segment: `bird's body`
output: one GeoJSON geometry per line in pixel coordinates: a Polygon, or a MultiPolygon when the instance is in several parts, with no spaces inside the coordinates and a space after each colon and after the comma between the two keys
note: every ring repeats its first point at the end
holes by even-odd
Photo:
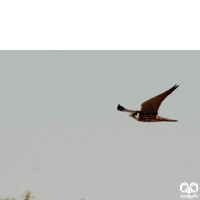
{"type": "Polygon", "coordinates": [[[158,112],[159,107],[164,99],[175,90],[178,86],[177,84],[170,89],[165,92],[142,103],[140,111],[135,111],[126,109],[123,107],[119,105],[118,105],[117,109],[120,111],[125,112],[129,112],[130,114],[128,115],[138,121],[145,122],[159,122],[163,121],[170,122],[175,122],[178,120],[174,120],[166,118],[165,118],[158,116],[158,112]]]}

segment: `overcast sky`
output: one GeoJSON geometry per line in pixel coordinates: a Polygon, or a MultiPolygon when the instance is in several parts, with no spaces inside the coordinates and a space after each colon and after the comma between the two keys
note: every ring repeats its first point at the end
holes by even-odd
{"type": "Polygon", "coordinates": [[[57,199],[76,200],[127,200],[145,200],[149,199],[160,200],[179,200],[181,193],[179,187],[182,182],[195,182],[200,184],[200,160],[199,156],[200,144],[200,127],[199,123],[200,109],[199,103],[200,99],[200,51],[195,51],[0,51],[0,58],[0,149],[0,198],[10,197],[19,197],[25,190],[30,190],[37,200],[53,200],[57,199]],[[159,110],[159,116],[179,120],[175,123],[142,123],[128,117],[128,113],[123,113],[116,110],[119,103],[126,108],[140,111],[141,103],[169,89],[176,84],[181,84],[162,104],[159,110]]]}

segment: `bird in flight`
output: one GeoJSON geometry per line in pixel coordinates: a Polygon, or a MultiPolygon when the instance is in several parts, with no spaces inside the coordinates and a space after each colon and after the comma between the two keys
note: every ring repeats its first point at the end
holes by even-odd
{"type": "Polygon", "coordinates": [[[169,122],[175,122],[179,120],[174,120],[158,116],[158,112],[157,112],[163,100],[176,89],[179,85],[174,85],[172,88],[166,91],[161,94],[154,97],[148,100],[141,104],[141,110],[139,111],[129,110],[123,107],[119,104],[117,108],[117,110],[124,112],[130,112],[129,117],[131,117],[138,121],[145,122],[160,122],[164,121],[169,122]]]}

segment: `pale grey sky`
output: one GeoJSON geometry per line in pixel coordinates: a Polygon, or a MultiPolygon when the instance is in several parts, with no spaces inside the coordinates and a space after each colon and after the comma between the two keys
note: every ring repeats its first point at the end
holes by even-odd
{"type": "Polygon", "coordinates": [[[1,160],[0,169],[0,198],[11,197],[17,197],[26,190],[31,190],[37,200],[53,200],[57,199],[78,200],[84,198],[88,200],[145,200],[149,199],[160,200],[179,200],[181,194],[179,187],[182,182],[195,182],[200,184],[199,156],[200,144],[199,136],[200,128],[199,122],[200,106],[200,77],[200,51],[0,51],[0,114],[0,156],[1,160]],[[169,89],[176,84],[181,84],[162,104],[159,110],[160,116],[180,120],[176,123],[146,123],[138,122],[116,109],[118,104],[133,110],[140,110],[141,103],[169,89]]]}

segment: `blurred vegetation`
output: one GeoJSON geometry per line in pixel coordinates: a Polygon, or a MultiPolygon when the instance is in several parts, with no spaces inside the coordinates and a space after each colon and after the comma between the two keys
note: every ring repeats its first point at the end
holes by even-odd
{"type": "MultiPolygon", "coordinates": [[[[22,200],[30,200],[35,199],[31,192],[29,191],[27,191],[23,193],[20,197],[24,197],[24,199],[22,200]]],[[[3,198],[5,199],[0,198],[0,200],[17,200],[17,198],[3,198]]],[[[84,198],[80,199],[83,200],[87,200],[84,198]]],[[[19,198],[20,200],[23,198],[19,198]]]]}
{"type": "Polygon", "coordinates": [[[4,199],[0,198],[0,200],[16,200],[16,198],[6,198],[4,199]]]}
{"type": "MultiPolygon", "coordinates": [[[[25,198],[22,200],[30,200],[34,199],[34,197],[31,193],[30,191],[27,191],[25,192],[20,196],[23,197],[25,198]]],[[[0,200],[17,200],[17,198],[3,198],[5,199],[0,198],[0,200]]],[[[22,199],[21,197],[20,199],[22,199]]]]}

